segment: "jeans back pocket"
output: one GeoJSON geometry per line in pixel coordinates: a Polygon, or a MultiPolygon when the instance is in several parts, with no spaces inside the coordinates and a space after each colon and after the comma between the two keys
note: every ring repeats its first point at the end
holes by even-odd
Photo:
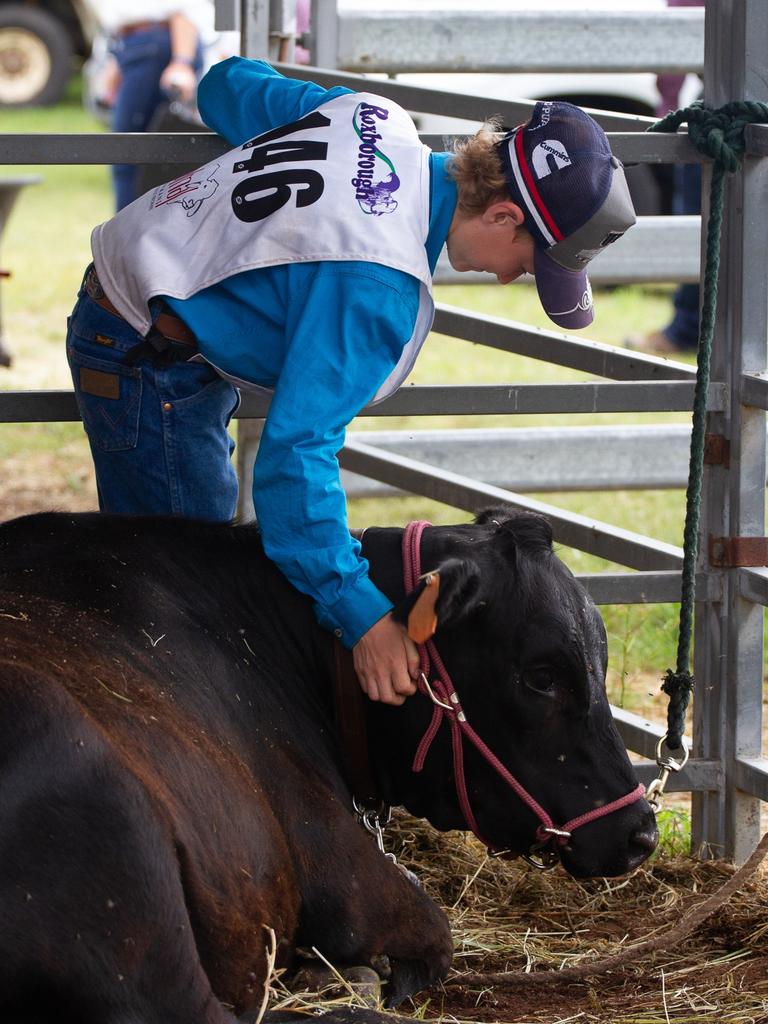
{"type": "Polygon", "coordinates": [[[142,391],[141,369],[127,366],[122,362],[123,354],[115,351],[115,359],[97,358],[87,353],[94,344],[75,336],[70,336],[67,353],[78,404],[84,427],[92,445],[104,452],[126,451],[137,447],[142,391]]]}

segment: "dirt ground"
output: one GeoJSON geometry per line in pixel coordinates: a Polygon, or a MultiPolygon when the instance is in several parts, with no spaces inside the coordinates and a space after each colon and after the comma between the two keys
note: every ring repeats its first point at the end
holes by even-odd
{"type": "Polygon", "coordinates": [[[84,447],[82,452],[78,450],[28,454],[3,460],[3,481],[0,496],[0,518],[7,519],[44,510],[71,511],[89,511],[98,507],[94,474],[84,447]]]}

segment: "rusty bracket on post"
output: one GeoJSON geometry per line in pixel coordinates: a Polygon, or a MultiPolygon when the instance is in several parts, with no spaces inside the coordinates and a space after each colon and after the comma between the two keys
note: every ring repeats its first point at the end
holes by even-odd
{"type": "Polygon", "coordinates": [[[721,434],[705,433],[704,463],[708,465],[720,465],[727,469],[730,467],[730,443],[728,439],[721,434]]]}
{"type": "Polygon", "coordinates": [[[718,537],[710,535],[709,540],[709,561],[712,566],[718,568],[753,567],[768,566],[768,537],[718,537]]]}

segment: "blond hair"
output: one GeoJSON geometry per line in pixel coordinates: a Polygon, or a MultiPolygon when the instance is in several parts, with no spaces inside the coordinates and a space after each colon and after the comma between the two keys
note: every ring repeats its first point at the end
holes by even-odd
{"type": "Polygon", "coordinates": [[[501,162],[496,148],[501,132],[500,120],[488,119],[473,137],[454,142],[453,153],[448,165],[448,172],[456,183],[458,191],[458,208],[470,214],[481,214],[492,202],[510,199],[501,162]]]}

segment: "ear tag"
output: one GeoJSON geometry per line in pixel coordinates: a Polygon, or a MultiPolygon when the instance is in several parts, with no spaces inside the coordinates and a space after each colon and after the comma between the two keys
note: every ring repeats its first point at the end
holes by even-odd
{"type": "Polygon", "coordinates": [[[439,572],[432,572],[425,579],[425,585],[410,612],[408,618],[408,636],[417,644],[424,643],[433,636],[437,629],[437,619],[435,607],[439,592],[439,572]]]}

